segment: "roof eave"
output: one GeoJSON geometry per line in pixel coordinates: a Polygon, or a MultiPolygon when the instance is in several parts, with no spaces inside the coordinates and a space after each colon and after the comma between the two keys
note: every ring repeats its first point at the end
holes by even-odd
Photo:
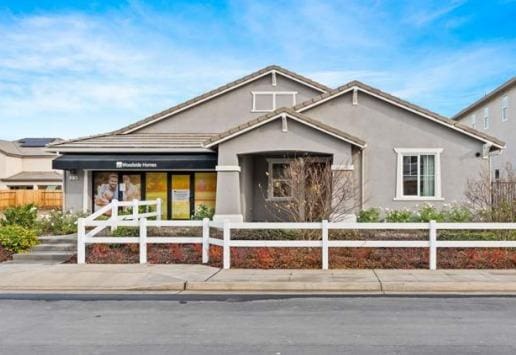
{"type": "Polygon", "coordinates": [[[501,93],[505,90],[509,90],[513,85],[516,85],[516,77],[513,77],[499,86],[483,97],[475,101],[462,110],[450,118],[453,120],[459,121],[465,118],[464,116],[472,111],[484,103],[490,100],[497,95],[501,93]]]}
{"type": "Polygon", "coordinates": [[[237,137],[243,134],[273,121],[285,115],[294,120],[302,124],[306,125],[323,132],[338,139],[359,147],[359,148],[363,149],[367,146],[365,142],[357,138],[352,138],[347,135],[337,133],[323,126],[297,116],[301,114],[294,111],[286,109],[281,109],[281,111],[277,112],[262,120],[256,122],[240,129],[236,128],[233,128],[227,131],[228,133],[223,133],[219,139],[209,139],[203,146],[207,148],[210,148],[237,137]]]}
{"type": "Polygon", "coordinates": [[[428,110],[423,110],[417,109],[417,105],[407,105],[404,100],[397,98],[400,102],[393,100],[389,97],[382,94],[376,93],[370,90],[367,85],[356,81],[353,81],[336,89],[328,95],[321,95],[319,100],[310,99],[293,107],[299,112],[303,112],[307,110],[320,105],[339,96],[355,90],[359,90],[365,93],[385,101],[440,124],[486,143],[492,144],[492,145],[504,150],[505,142],[498,141],[493,138],[487,138],[473,132],[469,132],[465,129],[457,126],[457,122],[453,122],[452,120],[434,113],[431,114],[426,112],[428,110]]]}

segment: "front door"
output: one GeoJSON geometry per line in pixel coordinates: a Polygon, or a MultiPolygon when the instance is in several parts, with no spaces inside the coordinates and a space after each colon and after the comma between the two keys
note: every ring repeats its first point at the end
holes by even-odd
{"type": "Polygon", "coordinates": [[[191,219],[191,174],[170,174],[171,182],[171,215],[172,219],[191,219]]]}

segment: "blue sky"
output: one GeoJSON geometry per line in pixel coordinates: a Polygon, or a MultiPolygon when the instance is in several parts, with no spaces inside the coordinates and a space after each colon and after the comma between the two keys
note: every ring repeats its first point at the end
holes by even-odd
{"type": "Polygon", "coordinates": [[[2,0],[0,4],[0,138],[12,139],[29,136],[57,136],[68,138],[112,130],[164,109],[270,64],[277,64],[333,87],[357,79],[444,115],[452,115],[471,102],[516,74],[516,0],[468,1],[251,1],[114,1],[2,0]]]}

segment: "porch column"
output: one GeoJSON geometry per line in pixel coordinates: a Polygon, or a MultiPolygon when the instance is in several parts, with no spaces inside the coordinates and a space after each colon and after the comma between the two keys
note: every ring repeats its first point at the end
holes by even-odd
{"type": "Polygon", "coordinates": [[[243,217],[241,209],[240,182],[240,176],[239,176],[241,169],[239,165],[216,165],[217,177],[217,182],[216,201],[215,214],[213,218],[214,221],[220,221],[229,220],[233,222],[243,222],[243,217]]]}
{"type": "Polygon", "coordinates": [[[333,188],[338,190],[339,194],[334,193],[331,201],[333,213],[330,217],[330,221],[335,222],[356,222],[356,217],[354,213],[358,190],[358,188],[355,174],[354,173],[355,168],[353,164],[353,160],[351,156],[351,151],[347,154],[335,154],[333,158],[333,163],[331,167],[332,173],[332,182],[333,188]],[[340,194],[344,194],[346,195],[344,203],[341,200],[342,196],[340,194]]]}

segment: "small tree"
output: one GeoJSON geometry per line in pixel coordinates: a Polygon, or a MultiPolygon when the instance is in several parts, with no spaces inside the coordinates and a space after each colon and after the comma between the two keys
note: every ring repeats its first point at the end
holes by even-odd
{"type": "Polygon", "coordinates": [[[274,186],[274,178],[271,186],[263,189],[264,195],[268,196],[271,188],[276,196],[280,195],[279,199],[266,199],[267,207],[280,219],[296,222],[305,222],[320,221],[326,219],[337,221],[341,220],[347,215],[355,212],[360,203],[358,184],[354,179],[351,171],[332,171],[331,166],[331,160],[326,158],[307,156],[293,158],[289,163],[284,165],[282,171],[272,173],[279,174],[283,179],[274,186]]]}

